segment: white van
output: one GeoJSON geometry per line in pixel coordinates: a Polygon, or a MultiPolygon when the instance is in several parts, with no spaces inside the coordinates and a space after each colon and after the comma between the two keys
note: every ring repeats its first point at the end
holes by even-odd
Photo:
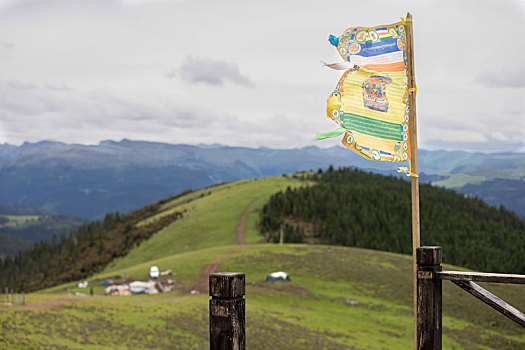
{"type": "Polygon", "coordinates": [[[159,277],[159,268],[156,266],[151,266],[150,271],[150,277],[154,279],[159,277]]]}

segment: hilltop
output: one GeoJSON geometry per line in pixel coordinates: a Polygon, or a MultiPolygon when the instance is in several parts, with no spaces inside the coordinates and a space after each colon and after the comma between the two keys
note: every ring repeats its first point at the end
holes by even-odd
{"type": "MultiPolygon", "coordinates": [[[[43,348],[58,347],[77,349],[126,347],[131,348],[157,348],[204,349],[208,347],[208,297],[206,291],[207,272],[216,271],[243,271],[247,277],[247,347],[255,349],[372,349],[408,349],[412,343],[411,256],[364,249],[323,245],[286,244],[282,246],[271,244],[256,244],[262,240],[257,224],[262,207],[275,192],[313,185],[294,176],[279,176],[271,178],[235,182],[189,193],[152,205],[143,219],[135,222],[134,227],[145,227],[177,212],[183,215],[122,256],[115,259],[102,270],[86,278],[95,289],[95,297],[75,296],[67,293],[88,291],[77,287],[76,281],[27,295],[28,305],[15,307],[6,312],[0,311],[0,338],[8,348],[43,348]],[[145,279],[150,265],[157,265],[162,270],[171,269],[177,282],[177,291],[165,294],[124,297],[104,297],[100,280],[124,275],[133,279],[145,279]],[[265,274],[281,270],[289,272],[293,280],[289,283],[267,284],[263,282],[265,274]],[[239,240],[239,228],[243,226],[243,240],[239,240]],[[189,294],[195,289],[201,294],[189,294]]],[[[444,283],[444,347],[452,349],[517,349],[525,346],[525,339],[520,328],[450,283],[444,283]]],[[[520,286],[489,286],[490,290],[522,310],[525,306],[520,286]]]]}

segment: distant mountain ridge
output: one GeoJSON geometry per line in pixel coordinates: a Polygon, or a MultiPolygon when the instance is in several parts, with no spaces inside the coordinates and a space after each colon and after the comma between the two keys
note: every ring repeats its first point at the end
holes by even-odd
{"type": "Polygon", "coordinates": [[[50,215],[51,213],[45,210],[37,208],[33,208],[25,207],[15,203],[0,203],[0,215],[50,215]]]}
{"type": "MultiPolygon", "coordinates": [[[[371,162],[342,147],[320,148],[312,146],[298,149],[281,149],[232,147],[217,145],[197,145],[171,144],[125,140],[119,141],[104,141],[97,145],[85,145],[46,141],[15,146],[6,144],[0,145],[0,203],[12,202],[26,206],[38,208],[54,213],[81,217],[89,219],[99,219],[109,212],[117,211],[125,213],[171,195],[175,195],[187,189],[197,189],[223,182],[325,168],[331,165],[335,167],[350,166],[382,173],[397,175],[395,169],[400,164],[384,162],[371,162]]],[[[509,153],[491,154],[419,150],[419,169],[423,180],[434,181],[436,174],[461,172],[497,168],[504,164],[508,168],[525,167],[525,153],[509,153]]]]}

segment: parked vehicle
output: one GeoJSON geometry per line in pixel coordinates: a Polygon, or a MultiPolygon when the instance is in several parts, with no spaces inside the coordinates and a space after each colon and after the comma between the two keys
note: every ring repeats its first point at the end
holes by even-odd
{"type": "Polygon", "coordinates": [[[151,278],[154,279],[158,278],[159,276],[160,275],[158,266],[151,266],[150,270],[150,274],[149,272],[151,278]]]}

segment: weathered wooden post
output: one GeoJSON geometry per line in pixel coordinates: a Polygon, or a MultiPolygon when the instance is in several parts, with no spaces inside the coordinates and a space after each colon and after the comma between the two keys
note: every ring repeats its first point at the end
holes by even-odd
{"type": "Polygon", "coordinates": [[[442,270],[441,264],[442,260],[442,248],[438,246],[426,246],[417,248],[417,341],[417,348],[420,350],[442,350],[442,280],[436,277],[436,273],[442,270]]]}
{"type": "Polygon", "coordinates": [[[243,297],[245,294],[245,273],[235,273],[225,272],[223,273],[213,273],[209,275],[209,293],[212,298],[209,302],[210,312],[210,350],[245,350],[245,300],[243,297]]]}

